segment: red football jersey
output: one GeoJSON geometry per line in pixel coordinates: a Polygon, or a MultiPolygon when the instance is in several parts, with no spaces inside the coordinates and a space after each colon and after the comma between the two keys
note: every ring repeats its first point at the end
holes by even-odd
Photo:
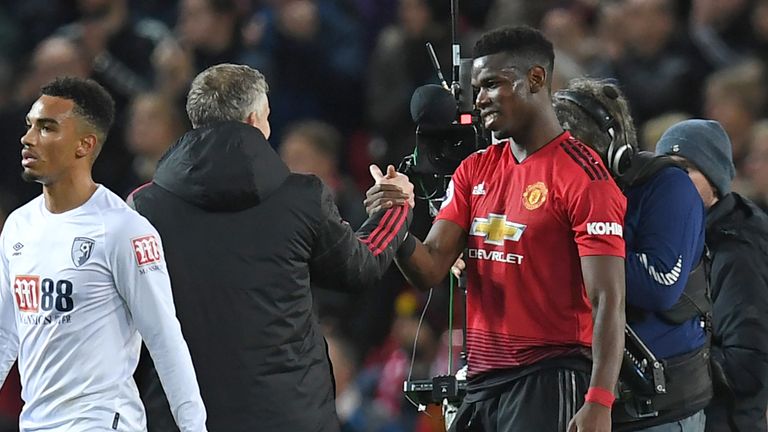
{"type": "Polygon", "coordinates": [[[590,304],[584,286],[580,263],[580,256],[603,255],[624,257],[623,223],[627,202],[596,153],[565,132],[520,163],[515,160],[508,142],[492,146],[467,158],[454,173],[445,201],[437,218],[459,224],[468,234],[466,255],[468,292],[467,305],[467,333],[469,376],[493,370],[526,365],[586,348],[591,346],[593,327],[590,304]]]}

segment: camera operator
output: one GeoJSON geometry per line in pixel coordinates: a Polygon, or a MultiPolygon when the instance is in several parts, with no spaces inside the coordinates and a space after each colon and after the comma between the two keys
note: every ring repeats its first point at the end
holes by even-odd
{"type": "Polygon", "coordinates": [[[713,301],[713,325],[712,358],[715,398],[706,411],[706,431],[767,431],[766,408],[768,400],[768,323],[765,318],[768,312],[768,216],[753,203],[730,189],[735,173],[731,142],[723,127],[718,122],[697,119],[680,122],[666,131],[656,147],[656,153],[670,155],[684,164],[707,209],[706,224],[706,240],[711,258],[709,275],[713,301]]]}
{"type": "MultiPolygon", "coordinates": [[[[395,260],[411,284],[427,290],[443,280],[461,251],[466,250],[468,383],[467,394],[450,429],[454,431],[610,431],[613,390],[621,363],[624,321],[624,243],[621,230],[626,201],[610,178],[598,155],[561,128],[550,101],[554,54],[551,43],[536,30],[525,27],[507,27],[484,34],[475,46],[471,84],[479,91],[475,101],[485,125],[499,139],[511,139],[465,158],[454,174],[441,210],[423,244],[410,235],[399,250],[395,260]]],[[[385,178],[368,191],[368,211],[401,203],[398,188],[387,184],[385,178]]]]}
{"type": "MultiPolygon", "coordinates": [[[[704,247],[703,206],[694,186],[685,172],[669,158],[656,158],[653,154],[645,152],[635,154],[636,137],[627,102],[620,90],[610,82],[586,79],[577,79],[554,95],[554,108],[563,126],[598,152],[627,196],[627,211],[625,220],[627,309],[627,321],[654,355],[661,359],[666,368],[667,393],[648,398],[658,415],[643,419],[628,413],[626,404],[633,404],[636,399],[620,400],[614,408],[614,430],[677,431],[691,432],[704,430],[704,408],[711,397],[711,380],[709,372],[707,335],[702,324],[708,318],[702,315],[709,310],[706,280],[700,267],[704,247]],[[686,307],[691,299],[696,303],[693,307],[686,307]],[[689,275],[695,269],[699,269],[697,276],[689,275]]],[[[639,389],[632,389],[636,397],[639,389]]]]}

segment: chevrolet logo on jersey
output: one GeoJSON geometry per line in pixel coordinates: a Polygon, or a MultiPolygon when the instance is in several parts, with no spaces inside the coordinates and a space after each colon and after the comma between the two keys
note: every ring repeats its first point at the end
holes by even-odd
{"type": "Polygon", "coordinates": [[[527,225],[511,222],[506,220],[506,215],[502,215],[490,213],[487,218],[476,217],[473,221],[470,230],[470,235],[485,237],[484,243],[503,246],[505,240],[519,241],[527,225]]]}

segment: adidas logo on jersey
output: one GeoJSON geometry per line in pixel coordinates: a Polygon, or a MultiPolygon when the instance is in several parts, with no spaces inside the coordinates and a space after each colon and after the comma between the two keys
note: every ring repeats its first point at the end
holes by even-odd
{"type": "Polygon", "coordinates": [[[472,191],[472,195],[485,195],[486,191],[484,187],[484,182],[481,182],[473,187],[472,191]]]}
{"type": "Polygon", "coordinates": [[[621,224],[614,222],[588,222],[587,225],[587,235],[613,235],[623,237],[623,228],[621,224]]]}

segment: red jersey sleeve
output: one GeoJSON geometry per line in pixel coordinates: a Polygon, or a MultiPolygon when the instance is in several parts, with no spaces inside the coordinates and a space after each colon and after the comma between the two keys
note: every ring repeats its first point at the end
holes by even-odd
{"type": "Polygon", "coordinates": [[[624,258],[626,253],[623,232],[624,219],[626,211],[626,199],[612,179],[591,180],[581,172],[574,176],[567,195],[567,211],[580,256],[590,256],[599,255],[616,256],[624,258]]]}
{"type": "Polygon", "coordinates": [[[461,163],[454,173],[446,191],[446,196],[436,217],[435,221],[443,219],[450,221],[462,227],[465,231],[469,232],[471,215],[470,202],[470,191],[472,164],[475,158],[470,156],[461,163]]]}

